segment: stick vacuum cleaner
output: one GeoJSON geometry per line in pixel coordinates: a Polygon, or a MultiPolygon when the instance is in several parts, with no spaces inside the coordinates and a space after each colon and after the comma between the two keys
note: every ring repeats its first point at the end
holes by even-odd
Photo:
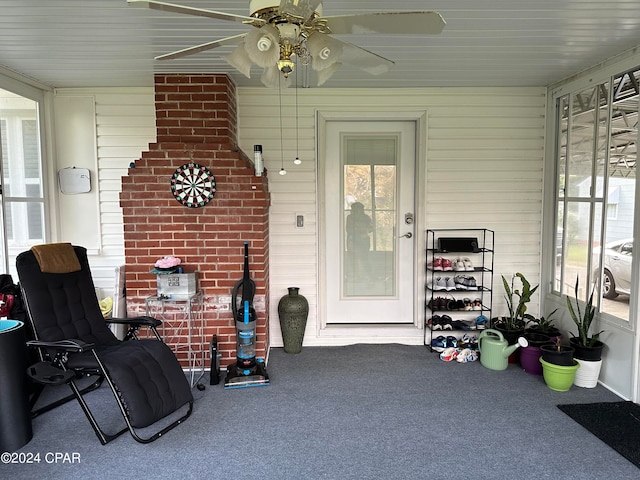
{"type": "Polygon", "coordinates": [[[256,359],[256,322],[257,316],[253,306],[253,300],[255,292],[255,284],[249,275],[249,265],[248,242],[244,242],[244,271],[243,278],[233,287],[231,304],[236,330],[236,363],[228,366],[224,389],[269,385],[269,380],[263,359],[256,359]]]}

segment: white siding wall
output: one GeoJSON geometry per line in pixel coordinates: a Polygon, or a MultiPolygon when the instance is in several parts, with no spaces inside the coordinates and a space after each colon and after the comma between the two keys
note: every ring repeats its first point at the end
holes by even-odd
{"type": "MultiPolygon", "coordinates": [[[[523,272],[532,283],[539,283],[540,269],[545,113],[545,88],[412,89],[397,90],[313,88],[297,90],[299,155],[303,162],[299,167],[292,164],[296,154],[296,91],[291,89],[282,92],[284,160],[287,176],[277,175],[281,167],[279,104],[277,90],[239,88],[239,144],[250,155],[254,144],[262,144],[272,197],[270,220],[271,337],[273,346],[283,345],[277,318],[277,302],[290,286],[298,286],[310,302],[310,313],[305,336],[305,345],[320,345],[328,341],[319,335],[318,314],[318,234],[316,194],[316,111],[335,111],[372,112],[392,109],[400,111],[426,110],[428,115],[426,163],[426,184],[418,185],[424,192],[425,204],[418,208],[424,213],[424,222],[428,228],[487,228],[496,230],[494,296],[494,313],[505,314],[500,274],[510,277],[515,272],[523,272]],[[295,228],[295,213],[304,214],[306,222],[304,229],[295,228]]],[[[373,331],[369,334],[360,331],[355,335],[341,337],[340,343],[397,341],[373,331]]],[[[538,314],[539,302],[537,297],[530,307],[531,313],[538,314]]],[[[419,261],[423,262],[424,246],[418,244],[419,261]]],[[[410,342],[422,342],[421,337],[415,336],[410,342]]]]}
{"type": "MultiPolygon", "coordinates": [[[[121,189],[121,177],[126,175],[130,163],[141,157],[142,151],[148,150],[148,144],[154,142],[156,137],[155,121],[154,92],[151,88],[58,89],[54,97],[54,110],[57,100],[63,100],[66,106],[75,101],[85,103],[89,99],[94,102],[95,120],[95,138],[81,138],[61,129],[55,131],[55,141],[56,145],[71,144],[80,142],[93,143],[95,151],[97,170],[90,173],[94,176],[93,185],[97,187],[100,202],[93,207],[95,211],[89,213],[99,218],[100,237],[98,241],[97,250],[91,252],[90,260],[96,286],[104,291],[104,295],[112,295],[115,278],[115,267],[124,263],[124,244],[122,212],[119,203],[119,193],[121,189]]],[[[59,209],[59,214],[63,220],[78,213],[71,208],[59,209]]],[[[58,241],[65,241],[65,238],[59,238],[58,241]]]]}
{"type": "MultiPolygon", "coordinates": [[[[545,111],[545,90],[541,88],[420,89],[396,90],[314,88],[297,90],[300,166],[292,165],[296,154],[295,89],[282,93],[283,119],[284,166],[288,173],[285,177],[277,174],[281,167],[279,107],[277,90],[239,88],[239,146],[251,157],[254,144],[262,144],[269,178],[272,201],[270,216],[271,333],[273,346],[282,345],[276,305],[289,286],[298,286],[310,302],[310,312],[304,345],[317,345],[337,342],[320,337],[318,329],[318,233],[316,193],[316,111],[341,111],[370,112],[392,109],[402,111],[426,110],[428,115],[426,166],[426,184],[417,186],[424,189],[423,221],[428,228],[490,228],[496,231],[494,313],[505,313],[499,274],[509,276],[520,270],[533,282],[539,282],[545,111]],[[295,228],[295,214],[305,215],[305,228],[295,228]]],[[[120,178],[155,138],[154,94],[152,88],[106,88],[102,89],[66,89],[57,91],[56,96],[92,97],[95,101],[97,174],[101,236],[99,252],[91,258],[97,285],[108,291],[113,286],[114,268],[124,260],[122,215],[119,205],[120,178]]],[[[392,335],[359,333],[353,336],[339,338],[339,343],[396,341],[392,335]]],[[[530,307],[533,314],[538,312],[537,298],[530,307]]],[[[421,263],[425,246],[417,245],[421,263]]],[[[56,142],[80,140],[56,137],[56,142]]],[[[419,334],[409,341],[421,342],[419,334]]],[[[59,212],[64,216],[73,212],[59,212]]]]}

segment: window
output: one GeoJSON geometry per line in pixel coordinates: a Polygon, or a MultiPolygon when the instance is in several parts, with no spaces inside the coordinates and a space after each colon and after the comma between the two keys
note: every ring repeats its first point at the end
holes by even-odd
{"type": "Polygon", "coordinates": [[[594,86],[559,97],[556,102],[557,119],[556,150],[556,261],[553,288],[556,293],[573,295],[576,279],[580,286],[579,296],[585,300],[592,288],[597,288],[600,311],[628,321],[629,317],[629,296],[631,292],[631,270],[635,203],[639,97],[640,69],[633,69],[594,86]]]}
{"type": "Polygon", "coordinates": [[[395,137],[370,137],[354,136],[345,138],[345,157],[343,169],[344,199],[345,250],[347,261],[345,267],[345,296],[370,294],[394,296],[396,287],[395,274],[396,238],[395,222],[398,197],[397,192],[397,161],[398,143],[395,137]],[[374,284],[373,278],[381,280],[374,284]]]}
{"type": "Polygon", "coordinates": [[[0,236],[3,244],[0,255],[3,272],[11,270],[6,268],[13,265],[13,258],[20,252],[37,243],[43,243],[45,239],[44,197],[40,149],[40,140],[38,102],[4,90],[0,89],[0,144],[2,161],[0,173],[1,189],[0,193],[1,205],[0,214],[2,221],[0,236]]]}

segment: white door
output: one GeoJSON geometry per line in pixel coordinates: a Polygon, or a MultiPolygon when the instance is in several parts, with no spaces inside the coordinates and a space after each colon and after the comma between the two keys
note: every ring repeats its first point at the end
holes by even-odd
{"type": "Polygon", "coordinates": [[[416,140],[416,122],[410,121],[327,121],[325,138],[323,207],[325,254],[324,278],[326,297],[326,324],[409,324],[414,322],[414,240],[416,140]]]}

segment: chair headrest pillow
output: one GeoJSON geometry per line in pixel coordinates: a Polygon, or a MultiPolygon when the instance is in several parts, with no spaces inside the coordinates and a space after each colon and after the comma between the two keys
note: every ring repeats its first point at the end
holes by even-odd
{"type": "Polygon", "coordinates": [[[81,266],[77,256],[71,243],[52,243],[32,246],[31,249],[34,254],[43,273],[69,273],[81,270],[81,266]]]}

